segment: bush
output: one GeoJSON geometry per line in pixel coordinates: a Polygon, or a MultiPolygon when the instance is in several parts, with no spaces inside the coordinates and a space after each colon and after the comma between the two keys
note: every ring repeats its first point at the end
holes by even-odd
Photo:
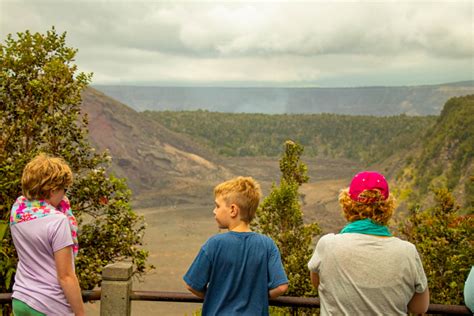
{"type": "Polygon", "coordinates": [[[69,195],[72,208],[80,225],[79,243],[81,248],[76,259],[76,269],[83,289],[91,289],[100,284],[102,267],[111,262],[128,259],[134,263],[135,273],[142,274],[146,268],[147,251],[139,248],[142,242],[145,226],[142,218],[132,210],[129,203],[130,192],[123,179],[118,179],[106,172],[111,160],[107,153],[96,153],[89,143],[87,137],[87,115],[81,113],[81,93],[91,80],[92,74],[77,73],[77,66],[73,63],[77,50],[67,47],[65,41],[66,33],[59,35],[53,28],[45,34],[25,32],[17,34],[16,40],[10,34],[0,48],[0,241],[0,273],[1,277],[0,292],[10,292],[17,259],[8,229],[10,207],[21,192],[20,179],[24,165],[40,152],[62,157],[68,162],[74,174],[75,179],[69,195]]]}
{"type": "Polygon", "coordinates": [[[280,168],[282,175],[279,186],[273,185],[272,191],[264,200],[257,211],[254,229],[261,233],[271,237],[279,247],[284,267],[289,279],[289,289],[286,295],[295,296],[314,296],[316,292],[310,281],[307,264],[312,254],[312,239],[321,232],[318,223],[304,224],[301,208],[300,197],[298,191],[300,185],[308,181],[307,167],[299,160],[303,151],[303,147],[291,141],[286,141],[285,146],[285,151],[280,161],[280,168]]]}
{"type": "Polygon", "coordinates": [[[460,211],[451,194],[446,188],[434,190],[436,203],[434,207],[424,210],[414,208],[406,221],[400,225],[401,232],[408,240],[416,245],[422,259],[429,286],[431,298],[431,303],[444,304],[464,304],[463,295],[464,283],[474,261],[474,251],[472,241],[474,226],[474,218],[468,215],[464,216],[459,215],[460,211]]]}

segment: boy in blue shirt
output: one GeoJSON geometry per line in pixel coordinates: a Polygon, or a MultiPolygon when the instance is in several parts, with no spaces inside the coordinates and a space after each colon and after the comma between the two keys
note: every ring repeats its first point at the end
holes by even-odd
{"type": "Polygon", "coordinates": [[[254,217],[261,195],[260,185],[252,177],[238,177],[217,185],[214,190],[215,204],[214,215],[219,228],[230,230],[225,233],[216,235],[208,239],[183,278],[188,289],[197,296],[204,299],[202,315],[268,315],[268,299],[278,297],[288,290],[288,280],[283,267],[279,251],[273,240],[266,236],[250,231],[250,222],[254,217]]]}

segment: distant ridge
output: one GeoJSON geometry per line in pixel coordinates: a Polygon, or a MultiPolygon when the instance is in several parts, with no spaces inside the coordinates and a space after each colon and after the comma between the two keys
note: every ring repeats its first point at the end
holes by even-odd
{"type": "Polygon", "coordinates": [[[237,87],[166,87],[93,85],[93,87],[129,106],[138,111],[150,110],[155,111],[169,110],[174,111],[203,109],[210,111],[236,113],[259,113],[272,114],[295,113],[328,113],[358,115],[370,115],[383,116],[404,114],[411,115],[438,115],[446,101],[450,98],[474,93],[474,80],[434,85],[383,87],[322,88],[272,88],[250,87],[241,88],[237,87]]]}
{"type": "Polygon", "coordinates": [[[304,145],[306,158],[311,162],[310,169],[313,178],[332,179],[349,176],[345,172],[362,164],[374,170],[384,170],[393,178],[397,178],[397,185],[405,196],[415,187],[417,192],[424,192],[432,185],[445,183],[471,210],[474,206],[473,158],[474,112],[474,94],[450,99],[439,116],[416,117],[402,116],[390,117],[348,116],[327,114],[323,115],[272,115],[228,114],[197,111],[191,112],[138,112],[92,88],[84,90],[82,109],[89,117],[89,136],[92,143],[100,151],[108,149],[112,158],[112,170],[117,176],[127,178],[129,186],[134,192],[137,202],[142,206],[170,205],[176,203],[207,203],[205,198],[215,184],[236,175],[255,174],[269,186],[278,173],[277,157],[281,152],[281,144],[287,139],[292,139],[304,145]],[[345,166],[342,172],[337,164],[345,166]]]}

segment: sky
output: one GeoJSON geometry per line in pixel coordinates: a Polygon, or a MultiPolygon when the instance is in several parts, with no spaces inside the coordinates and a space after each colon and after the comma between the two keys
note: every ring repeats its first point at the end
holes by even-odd
{"type": "Polygon", "coordinates": [[[0,0],[0,37],[3,44],[7,35],[26,31],[45,33],[54,26],[59,33],[67,32],[66,45],[79,49],[75,60],[81,72],[94,72],[92,84],[168,86],[336,87],[387,86],[421,85],[473,80],[474,68],[474,0],[444,1],[417,0],[339,1],[323,0],[315,1],[199,1],[77,0],[0,0]]]}

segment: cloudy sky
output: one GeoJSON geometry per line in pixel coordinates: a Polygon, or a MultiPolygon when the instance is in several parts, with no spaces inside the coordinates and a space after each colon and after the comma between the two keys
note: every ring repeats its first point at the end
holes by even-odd
{"type": "Polygon", "coordinates": [[[0,0],[0,36],[3,42],[8,34],[28,30],[43,33],[54,25],[59,33],[66,31],[68,45],[79,49],[76,61],[81,71],[94,72],[93,84],[115,84],[201,86],[309,86],[332,87],[436,84],[456,81],[473,80],[474,66],[474,0],[437,1],[421,0],[338,1],[332,0],[296,1],[151,1],[125,0],[119,1],[83,0],[0,0]]]}

